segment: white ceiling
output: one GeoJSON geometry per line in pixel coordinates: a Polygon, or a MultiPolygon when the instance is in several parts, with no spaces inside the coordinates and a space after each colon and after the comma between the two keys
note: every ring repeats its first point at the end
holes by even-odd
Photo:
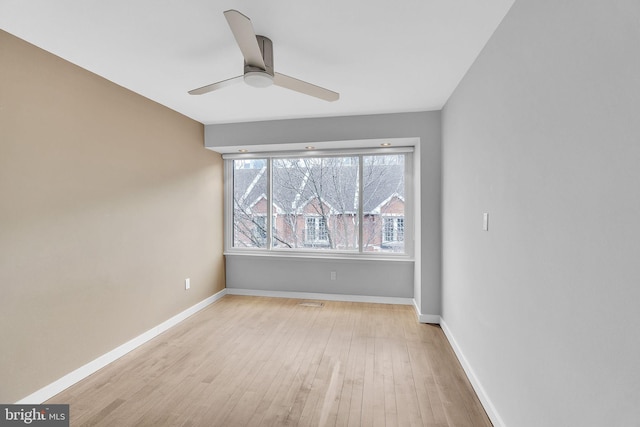
{"type": "Polygon", "coordinates": [[[205,124],[293,118],[437,110],[443,106],[508,10],[514,0],[348,0],[303,1],[296,0],[244,1],[234,0],[0,0],[0,28],[120,85],[205,124]],[[275,71],[340,92],[340,100],[330,103],[277,87],[258,89],[239,84],[200,96],[187,95],[188,90],[243,74],[243,59],[222,12],[228,9],[236,9],[251,18],[255,31],[273,40],[275,71]]]}

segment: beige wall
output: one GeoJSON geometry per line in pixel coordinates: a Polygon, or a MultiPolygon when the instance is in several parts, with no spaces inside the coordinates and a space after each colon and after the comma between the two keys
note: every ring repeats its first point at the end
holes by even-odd
{"type": "Polygon", "coordinates": [[[185,117],[0,31],[0,402],[13,403],[224,288],[222,198],[222,159],[203,147],[203,125],[185,117]],[[184,278],[191,277],[191,290],[184,291],[184,278]]]}

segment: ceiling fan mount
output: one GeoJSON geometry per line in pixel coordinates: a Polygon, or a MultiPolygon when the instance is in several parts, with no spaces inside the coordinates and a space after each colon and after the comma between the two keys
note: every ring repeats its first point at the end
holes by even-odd
{"type": "Polygon", "coordinates": [[[269,38],[255,34],[250,19],[236,10],[226,10],[224,14],[244,58],[244,75],[236,77],[201,87],[187,92],[192,95],[202,95],[242,81],[251,86],[261,88],[273,85],[286,88],[300,93],[312,96],[328,101],[335,101],[340,98],[338,93],[274,71],[273,62],[273,43],[269,38]]]}

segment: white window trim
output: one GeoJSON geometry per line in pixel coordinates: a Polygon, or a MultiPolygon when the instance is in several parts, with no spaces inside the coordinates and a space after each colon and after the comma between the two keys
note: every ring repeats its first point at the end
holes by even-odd
{"type": "MultiPolygon", "coordinates": [[[[372,259],[406,261],[413,261],[416,248],[415,234],[416,214],[417,205],[415,198],[420,195],[416,190],[416,185],[415,175],[417,158],[414,154],[414,146],[390,147],[376,149],[366,148],[361,149],[298,151],[273,151],[223,154],[224,167],[225,243],[224,255],[238,255],[313,258],[342,259],[372,259]],[[244,159],[267,159],[267,171],[268,193],[271,194],[271,158],[305,157],[347,156],[354,155],[359,156],[392,154],[407,153],[407,161],[405,161],[405,224],[404,235],[405,253],[381,252],[367,252],[362,250],[362,246],[357,250],[319,250],[315,249],[307,250],[303,248],[289,249],[272,247],[272,233],[267,234],[267,248],[255,248],[247,247],[239,248],[233,247],[233,160],[244,159]]],[[[271,224],[273,212],[273,203],[268,203],[267,226],[268,231],[272,229],[271,224]]],[[[358,230],[359,236],[359,242],[362,242],[363,227],[359,226],[358,230]]],[[[358,197],[359,213],[363,208],[362,197],[358,197]]],[[[362,180],[363,162],[359,161],[360,169],[359,176],[362,180]]]]}

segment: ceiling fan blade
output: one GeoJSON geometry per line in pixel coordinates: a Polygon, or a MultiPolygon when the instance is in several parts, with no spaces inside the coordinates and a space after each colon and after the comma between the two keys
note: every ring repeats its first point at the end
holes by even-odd
{"type": "Polygon", "coordinates": [[[264,70],[266,66],[250,19],[246,16],[236,10],[226,10],[224,14],[239,47],[244,57],[246,64],[251,66],[260,68],[264,70]]]}
{"type": "Polygon", "coordinates": [[[282,87],[331,102],[339,99],[339,93],[329,90],[295,78],[278,73],[274,73],[274,84],[278,86],[282,87]]]}
{"type": "Polygon", "coordinates": [[[214,91],[231,85],[242,81],[244,76],[238,76],[232,78],[215,83],[198,88],[187,92],[191,95],[200,95],[214,91]]]}

